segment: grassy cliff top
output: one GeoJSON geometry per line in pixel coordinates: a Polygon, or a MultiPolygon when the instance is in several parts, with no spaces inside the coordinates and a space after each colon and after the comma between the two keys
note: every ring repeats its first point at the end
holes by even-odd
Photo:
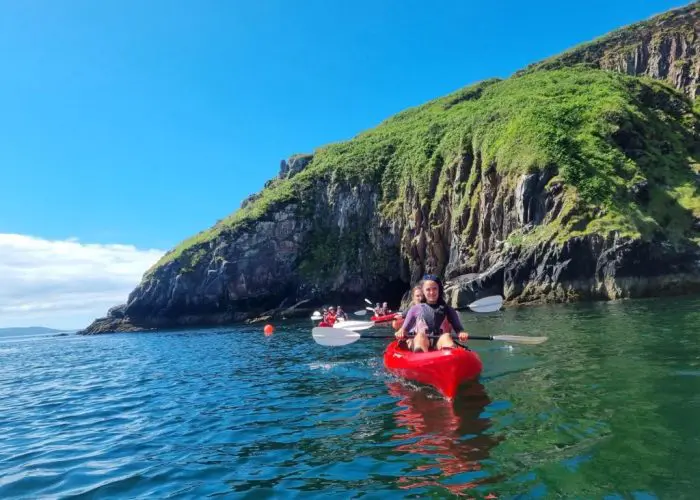
{"type": "Polygon", "coordinates": [[[694,2],[686,6],[671,10],[667,12],[613,31],[603,36],[570,49],[562,53],[529,66],[517,74],[523,74],[531,71],[546,70],[568,67],[575,64],[591,64],[597,66],[607,52],[608,56],[617,53],[625,53],[646,41],[677,34],[689,37],[695,36],[700,20],[700,2],[694,2]]]}
{"type": "MultiPolygon", "coordinates": [[[[700,128],[690,102],[682,95],[660,82],[591,69],[571,68],[529,73],[517,78],[485,81],[400,113],[349,141],[328,145],[317,150],[310,165],[291,179],[276,179],[256,200],[181,244],[164,256],[153,269],[185,254],[190,257],[202,252],[201,244],[263,216],[277,204],[292,201],[304,202],[315,182],[373,183],[379,186],[384,216],[400,216],[400,207],[409,185],[416,191],[422,205],[431,202],[431,182],[437,172],[467,154],[480,156],[484,166],[492,166],[507,177],[554,167],[579,206],[603,207],[604,219],[558,231],[564,236],[577,231],[606,231],[614,227],[628,234],[651,234],[660,230],[682,236],[688,231],[692,214],[700,215],[700,200],[693,179],[699,149],[695,130],[700,128]],[[630,193],[630,187],[644,181],[649,183],[651,200],[648,206],[639,206],[630,193]]],[[[464,181],[464,193],[472,179],[464,181]]]]}

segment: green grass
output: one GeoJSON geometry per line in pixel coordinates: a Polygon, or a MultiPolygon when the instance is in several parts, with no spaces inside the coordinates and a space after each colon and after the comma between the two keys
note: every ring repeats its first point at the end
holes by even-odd
{"type": "MultiPolygon", "coordinates": [[[[255,201],[183,243],[164,256],[154,268],[178,258],[187,263],[221,233],[248,229],[248,224],[265,216],[287,202],[296,202],[301,213],[312,214],[313,192],[330,182],[351,184],[365,183],[379,186],[383,216],[390,218],[405,217],[401,207],[409,194],[418,198],[419,204],[434,212],[449,189],[464,194],[458,210],[464,211],[478,202],[481,175],[473,168],[468,179],[453,187],[445,173],[466,155],[480,158],[483,171],[493,166],[509,185],[515,185],[516,176],[550,167],[557,170],[557,178],[565,183],[569,216],[565,225],[558,220],[522,237],[520,243],[556,236],[559,241],[572,234],[616,230],[627,235],[646,235],[661,230],[678,237],[687,236],[691,214],[700,215],[700,201],[692,176],[697,163],[699,121],[689,100],[662,83],[591,69],[577,68],[532,72],[516,78],[482,82],[398,114],[348,141],[319,148],[308,166],[291,179],[275,180],[255,201]],[[651,198],[649,204],[636,203],[629,192],[630,185],[643,179],[649,182],[651,198]]],[[[321,249],[309,252],[306,262],[326,262],[321,249]]]]}
{"type": "Polygon", "coordinates": [[[534,71],[558,69],[580,64],[598,67],[602,61],[607,60],[634,53],[642,42],[650,41],[655,44],[662,39],[671,36],[680,35],[691,39],[695,38],[694,25],[700,14],[700,3],[694,2],[686,6],[672,10],[643,21],[615,30],[603,36],[570,49],[560,54],[537,63],[532,64],[516,74],[521,75],[534,71]]]}

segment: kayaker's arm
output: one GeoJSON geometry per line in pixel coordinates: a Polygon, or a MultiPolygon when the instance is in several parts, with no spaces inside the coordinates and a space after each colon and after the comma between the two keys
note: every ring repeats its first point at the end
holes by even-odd
{"type": "Polygon", "coordinates": [[[460,341],[468,341],[468,334],[465,330],[456,311],[451,307],[447,306],[446,311],[446,317],[451,325],[455,332],[459,332],[458,337],[460,341]]]}
{"type": "Polygon", "coordinates": [[[405,319],[401,327],[395,334],[396,338],[400,339],[405,337],[406,332],[411,330],[415,325],[417,318],[417,312],[412,307],[406,315],[405,319]]]}

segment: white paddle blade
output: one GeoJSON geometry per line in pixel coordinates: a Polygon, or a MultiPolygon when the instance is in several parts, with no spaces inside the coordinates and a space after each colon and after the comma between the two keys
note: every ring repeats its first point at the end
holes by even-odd
{"type": "Polygon", "coordinates": [[[531,337],[525,336],[503,335],[496,335],[492,338],[497,341],[502,341],[511,343],[526,344],[533,345],[540,344],[546,341],[548,337],[531,337]]]}
{"type": "Polygon", "coordinates": [[[354,312],[354,314],[358,316],[364,316],[368,313],[367,312],[366,310],[359,310],[354,312]]]}
{"type": "Polygon", "coordinates": [[[312,329],[312,337],[316,343],[326,346],[344,346],[355,342],[361,338],[360,334],[352,331],[338,328],[326,327],[316,327],[312,329]]]}
{"type": "Polygon", "coordinates": [[[503,298],[497,295],[495,296],[491,296],[480,299],[466,306],[473,311],[481,313],[494,312],[500,310],[503,304],[503,298]]]}
{"type": "Polygon", "coordinates": [[[367,304],[372,305],[374,304],[366,298],[364,299],[367,304]]]}
{"type": "Polygon", "coordinates": [[[373,312],[373,314],[376,314],[376,312],[374,308],[366,307],[365,309],[369,311],[373,312]]]}
{"type": "Polygon", "coordinates": [[[337,322],[332,326],[335,328],[344,329],[354,331],[358,331],[365,330],[374,326],[374,322],[368,321],[370,322],[364,321],[340,321],[342,322],[337,322]]]}

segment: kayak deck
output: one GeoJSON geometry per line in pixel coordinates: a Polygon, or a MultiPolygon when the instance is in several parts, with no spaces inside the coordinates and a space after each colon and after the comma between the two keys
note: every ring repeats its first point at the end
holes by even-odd
{"type": "Polygon", "coordinates": [[[472,351],[459,347],[435,351],[414,353],[399,346],[398,341],[394,341],[386,349],[384,355],[384,363],[386,368],[394,374],[403,378],[435,387],[448,401],[453,399],[460,384],[466,381],[478,378],[482,369],[482,363],[478,355],[472,351]]]}

